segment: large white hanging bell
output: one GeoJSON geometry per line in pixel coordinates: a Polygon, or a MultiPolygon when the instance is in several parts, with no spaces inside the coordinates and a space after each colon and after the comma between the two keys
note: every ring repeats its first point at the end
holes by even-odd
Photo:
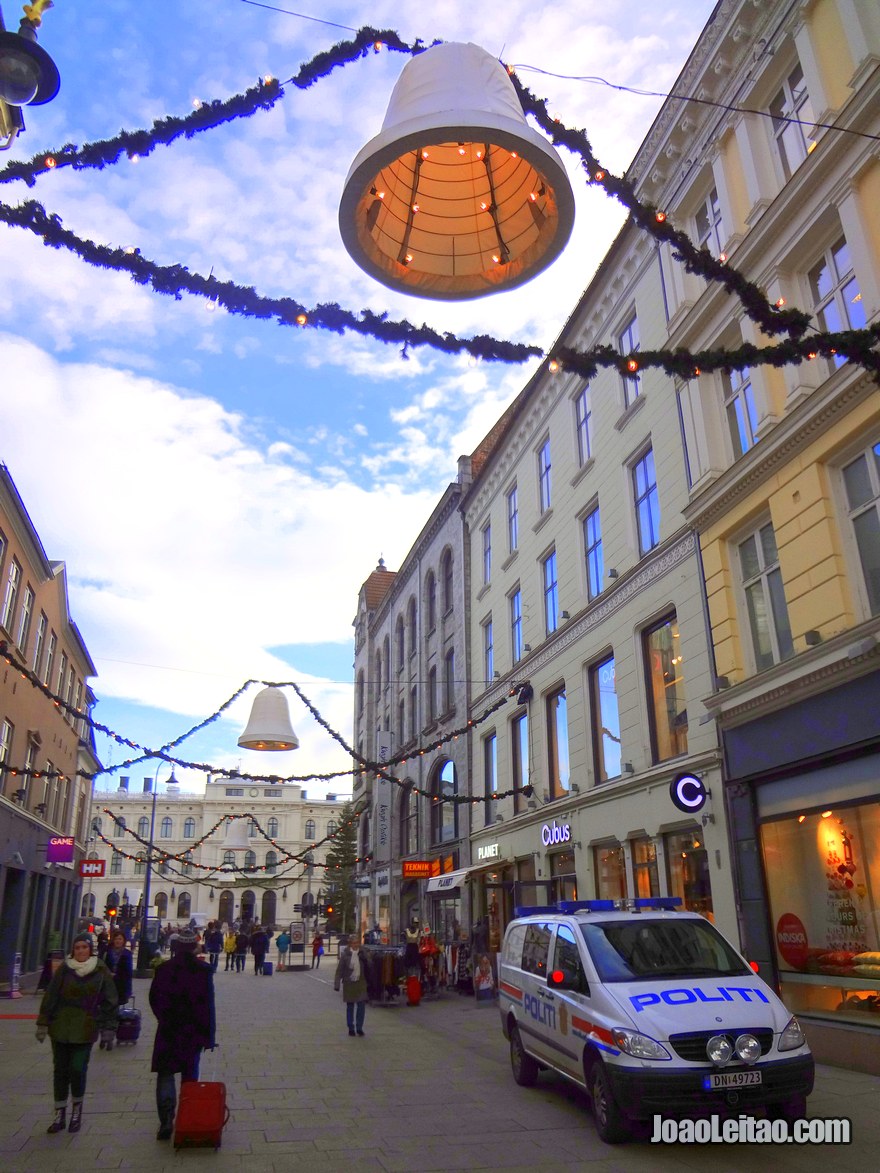
{"type": "Polygon", "coordinates": [[[449,300],[474,298],[523,284],[552,263],[567,243],[574,221],[574,198],[564,166],[551,144],[528,124],[506,69],[486,51],[474,44],[449,43],[436,46],[410,59],[394,87],[381,132],[362,149],[351,166],[340,203],[339,222],[344,246],[359,266],[387,287],[420,297],[449,300]]]}
{"type": "Polygon", "coordinates": [[[269,686],[260,691],[255,698],[247,725],[237,743],[242,748],[267,751],[279,751],[297,749],[300,743],[292,727],[286,697],[280,688],[269,686]]]}

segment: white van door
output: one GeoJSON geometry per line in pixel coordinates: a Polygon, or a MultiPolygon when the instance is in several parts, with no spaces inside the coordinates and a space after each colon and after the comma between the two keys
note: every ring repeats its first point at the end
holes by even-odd
{"type": "Polygon", "coordinates": [[[554,927],[552,923],[540,922],[529,922],[526,926],[522,957],[522,1006],[518,1020],[523,1042],[527,1050],[537,1058],[556,1065],[555,1052],[552,1042],[556,1032],[556,997],[554,992],[548,988],[546,980],[554,927]]]}
{"type": "Polygon", "coordinates": [[[554,999],[554,1016],[556,1027],[553,1052],[555,1064],[572,1078],[583,1084],[585,1079],[583,1063],[584,1039],[591,1021],[589,985],[574,931],[567,925],[558,925],[552,953],[552,961],[549,971],[557,982],[561,973],[564,987],[551,987],[549,991],[554,999]]]}

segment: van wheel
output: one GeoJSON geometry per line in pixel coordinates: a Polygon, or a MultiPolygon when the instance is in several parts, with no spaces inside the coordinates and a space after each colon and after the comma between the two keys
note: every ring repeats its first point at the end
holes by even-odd
{"type": "Polygon", "coordinates": [[[601,1060],[596,1060],[591,1068],[588,1081],[597,1133],[604,1142],[611,1144],[619,1143],[628,1137],[628,1129],[624,1117],[620,1110],[614,1097],[606,1071],[601,1060]]]}
{"type": "Polygon", "coordinates": [[[787,1100],[766,1106],[767,1114],[771,1120],[783,1120],[790,1125],[796,1121],[805,1118],[807,1114],[806,1095],[795,1095],[787,1100]]]}
{"type": "Polygon", "coordinates": [[[535,1085],[539,1070],[539,1065],[524,1049],[518,1028],[514,1023],[510,1029],[510,1054],[513,1076],[517,1084],[524,1087],[531,1087],[535,1085]]]}

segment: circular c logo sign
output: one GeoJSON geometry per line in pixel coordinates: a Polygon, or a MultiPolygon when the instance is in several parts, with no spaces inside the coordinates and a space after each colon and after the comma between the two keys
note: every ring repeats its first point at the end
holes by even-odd
{"type": "Polygon", "coordinates": [[[673,803],[678,809],[687,813],[695,813],[702,809],[710,795],[701,778],[693,774],[683,773],[676,776],[670,784],[670,796],[673,803]]]}

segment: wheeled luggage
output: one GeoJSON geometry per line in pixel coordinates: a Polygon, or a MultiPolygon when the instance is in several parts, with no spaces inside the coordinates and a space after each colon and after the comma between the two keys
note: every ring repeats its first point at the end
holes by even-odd
{"type": "Polygon", "coordinates": [[[417,1006],[420,1004],[422,993],[421,979],[416,975],[409,975],[406,981],[407,1001],[410,1006],[417,1006]]]}
{"type": "Polygon", "coordinates": [[[269,961],[265,961],[263,964],[263,974],[267,976],[272,976],[273,972],[273,963],[269,961]]]}
{"type": "Polygon", "coordinates": [[[141,1032],[141,1012],[136,1008],[134,998],[130,1002],[118,1010],[118,1015],[116,1037],[117,1044],[136,1044],[141,1032]]]}
{"type": "Polygon", "coordinates": [[[229,1110],[226,1103],[226,1085],[221,1082],[186,1081],[181,1084],[173,1138],[174,1147],[195,1146],[220,1148],[223,1129],[229,1117],[229,1110]]]}

